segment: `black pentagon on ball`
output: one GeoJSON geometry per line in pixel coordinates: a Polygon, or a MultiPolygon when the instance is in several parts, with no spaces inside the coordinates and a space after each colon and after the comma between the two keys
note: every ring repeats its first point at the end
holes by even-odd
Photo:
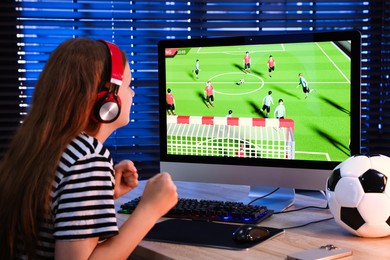
{"type": "Polygon", "coordinates": [[[334,191],[336,186],[338,182],[341,178],[341,175],[340,168],[336,168],[328,179],[327,184],[327,189],[330,191],[334,191]]]}
{"type": "Polygon", "coordinates": [[[367,193],[380,193],[384,192],[386,186],[387,180],[387,176],[373,169],[369,169],[359,177],[359,180],[366,194],[367,193]]]}
{"type": "Polygon", "coordinates": [[[358,230],[361,226],[365,224],[365,221],[360,214],[357,208],[343,207],[341,207],[340,212],[340,218],[344,223],[350,227],[355,230],[358,230]]]}

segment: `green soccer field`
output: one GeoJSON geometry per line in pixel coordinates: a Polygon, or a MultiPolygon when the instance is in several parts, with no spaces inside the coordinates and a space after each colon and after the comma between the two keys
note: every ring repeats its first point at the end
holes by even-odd
{"type": "Polygon", "coordinates": [[[331,42],[320,42],[321,43],[285,44],[246,46],[212,47],[178,49],[178,54],[166,59],[167,75],[167,88],[171,89],[175,98],[177,115],[196,116],[226,116],[229,110],[233,110],[233,117],[266,117],[261,110],[263,99],[271,89],[274,103],[271,107],[270,117],[272,118],[279,99],[283,99],[286,110],[286,117],[295,120],[295,158],[305,160],[309,159],[322,160],[343,161],[349,156],[350,96],[350,62],[349,57],[331,42]],[[207,107],[204,100],[204,89],[209,79],[215,90],[215,107],[207,107]],[[303,77],[307,80],[311,89],[315,89],[306,99],[301,86],[297,88],[299,81],[298,73],[303,73],[303,77]],[[247,50],[251,57],[251,68],[250,73],[243,73],[243,58],[247,50]],[[275,69],[272,73],[272,78],[268,74],[267,62],[269,55],[273,55],[275,62],[275,69]],[[194,68],[196,59],[200,62],[199,79],[195,78],[194,68]],[[242,77],[244,84],[236,84],[242,77]]]}

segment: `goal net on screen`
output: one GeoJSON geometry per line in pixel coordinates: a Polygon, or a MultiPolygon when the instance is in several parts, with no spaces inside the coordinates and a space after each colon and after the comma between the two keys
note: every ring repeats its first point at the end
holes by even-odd
{"type": "Polygon", "coordinates": [[[237,157],[260,158],[294,159],[295,155],[294,126],[294,121],[290,119],[247,118],[229,117],[191,116],[167,116],[167,144],[168,154],[177,155],[218,156],[237,157]]]}

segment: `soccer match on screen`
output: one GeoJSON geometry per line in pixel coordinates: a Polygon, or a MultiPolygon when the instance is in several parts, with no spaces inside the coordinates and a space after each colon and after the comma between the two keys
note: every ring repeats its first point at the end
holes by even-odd
{"type": "Polygon", "coordinates": [[[350,154],[349,148],[350,132],[350,57],[336,42],[313,42],[307,43],[272,44],[210,47],[165,48],[166,76],[166,88],[168,145],[168,154],[240,157],[251,158],[267,158],[330,161],[344,161],[350,154]]]}

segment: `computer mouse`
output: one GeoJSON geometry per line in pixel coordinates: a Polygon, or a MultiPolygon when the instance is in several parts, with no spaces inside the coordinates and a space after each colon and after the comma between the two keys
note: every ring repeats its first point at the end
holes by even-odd
{"type": "Polygon", "coordinates": [[[267,228],[257,226],[252,224],[246,224],[239,226],[233,233],[233,239],[237,242],[254,242],[259,241],[270,235],[269,230],[265,229],[267,228]]]}

